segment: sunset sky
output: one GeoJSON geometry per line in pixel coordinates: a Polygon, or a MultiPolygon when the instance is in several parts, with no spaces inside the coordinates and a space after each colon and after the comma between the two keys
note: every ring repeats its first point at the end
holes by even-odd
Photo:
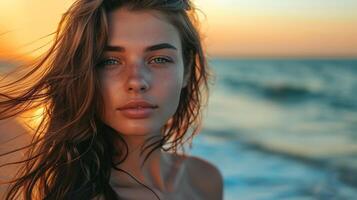
{"type": "MultiPolygon", "coordinates": [[[[208,49],[209,54],[213,56],[260,57],[357,57],[357,0],[351,0],[195,0],[195,4],[207,15],[205,19],[201,16],[203,24],[202,30],[206,37],[205,43],[208,49]]],[[[32,42],[54,31],[62,13],[69,7],[74,0],[0,0],[0,58],[26,53],[50,41],[51,37],[32,42]]],[[[47,48],[32,53],[37,56],[47,48]]]]}

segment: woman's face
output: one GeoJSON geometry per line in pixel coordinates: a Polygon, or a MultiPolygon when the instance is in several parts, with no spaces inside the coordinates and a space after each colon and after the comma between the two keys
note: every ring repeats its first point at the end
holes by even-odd
{"type": "Polygon", "coordinates": [[[122,8],[114,11],[108,14],[109,28],[109,35],[108,46],[104,53],[102,64],[99,71],[100,79],[104,101],[105,113],[102,117],[105,123],[124,135],[158,135],[162,127],[175,112],[178,106],[181,89],[186,85],[182,55],[181,43],[179,34],[175,27],[168,22],[159,17],[160,13],[153,11],[129,11],[122,8]],[[146,106],[145,102],[151,104],[146,106]]]}

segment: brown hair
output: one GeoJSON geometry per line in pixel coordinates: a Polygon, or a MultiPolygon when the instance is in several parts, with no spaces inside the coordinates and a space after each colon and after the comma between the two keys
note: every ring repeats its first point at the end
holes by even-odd
{"type": "Polygon", "coordinates": [[[133,11],[138,10],[159,10],[169,22],[176,27],[180,34],[183,50],[185,73],[190,73],[187,86],[182,89],[179,105],[175,113],[163,127],[162,137],[158,140],[146,145],[142,152],[151,148],[145,160],[154,149],[161,148],[166,151],[177,152],[177,147],[182,147],[190,128],[192,128],[189,140],[200,130],[202,107],[207,104],[209,74],[206,59],[201,42],[202,36],[199,32],[196,7],[188,0],[77,0],[63,16],[57,29],[54,42],[50,49],[36,62],[30,66],[30,71],[17,80],[5,85],[0,85],[0,121],[39,107],[44,107],[43,117],[34,133],[31,144],[15,151],[28,148],[27,159],[22,161],[23,165],[6,194],[6,200],[13,199],[22,194],[24,199],[90,199],[100,195],[107,199],[119,199],[109,183],[111,168],[125,160],[128,152],[127,145],[117,132],[102,122],[99,117],[103,110],[103,102],[100,90],[96,67],[101,58],[108,36],[107,13],[120,7],[124,6],[133,11]],[[116,137],[123,142],[126,151],[116,152],[112,142],[116,137]],[[112,158],[115,154],[122,155],[123,159],[118,163],[113,163],[112,158]],[[168,148],[163,147],[168,144],[168,148]]]}

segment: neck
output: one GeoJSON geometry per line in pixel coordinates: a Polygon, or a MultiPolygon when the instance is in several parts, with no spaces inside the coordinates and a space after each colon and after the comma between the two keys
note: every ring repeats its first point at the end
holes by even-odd
{"type": "MultiPolygon", "coordinates": [[[[142,145],[144,145],[145,140],[145,136],[137,135],[132,136],[124,136],[125,141],[128,145],[128,154],[126,159],[121,163],[116,166],[116,167],[126,171],[137,179],[137,180],[146,185],[157,189],[163,191],[165,190],[164,181],[164,175],[167,171],[166,166],[168,166],[168,159],[165,154],[161,149],[155,149],[149,156],[145,162],[144,161],[146,154],[152,149],[146,150],[141,156],[140,154],[142,145]]],[[[122,171],[112,170],[112,179],[117,187],[140,187],[141,185],[135,181],[132,177],[122,171]]],[[[120,160],[114,157],[114,162],[116,163],[120,160]]]]}

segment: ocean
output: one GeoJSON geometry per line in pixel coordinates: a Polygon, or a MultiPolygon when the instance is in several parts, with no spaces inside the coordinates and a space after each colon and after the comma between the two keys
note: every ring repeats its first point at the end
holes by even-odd
{"type": "Polygon", "coordinates": [[[338,60],[320,59],[210,59],[209,63],[216,76],[214,85],[211,89],[209,103],[207,109],[204,113],[204,122],[202,132],[194,138],[190,154],[201,157],[214,163],[221,170],[224,180],[224,200],[231,200],[243,199],[248,200],[304,200],[357,199],[357,59],[342,59],[338,60]]]}
{"type": "MultiPolygon", "coordinates": [[[[350,200],[357,199],[357,60],[329,60],[253,59],[210,59],[209,63],[216,76],[215,82],[211,89],[209,103],[204,115],[203,128],[200,134],[194,138],[192,148],[189,153],[203,158],[215,164],[220,170],[224,179],[224,200],[231,200],[336,200],[350,200]]],[[[1,67],[0,71],[5,72],[10,68],[1,67]]],[[[10,65],[4,60],[0,66],[10,65]]]]}

